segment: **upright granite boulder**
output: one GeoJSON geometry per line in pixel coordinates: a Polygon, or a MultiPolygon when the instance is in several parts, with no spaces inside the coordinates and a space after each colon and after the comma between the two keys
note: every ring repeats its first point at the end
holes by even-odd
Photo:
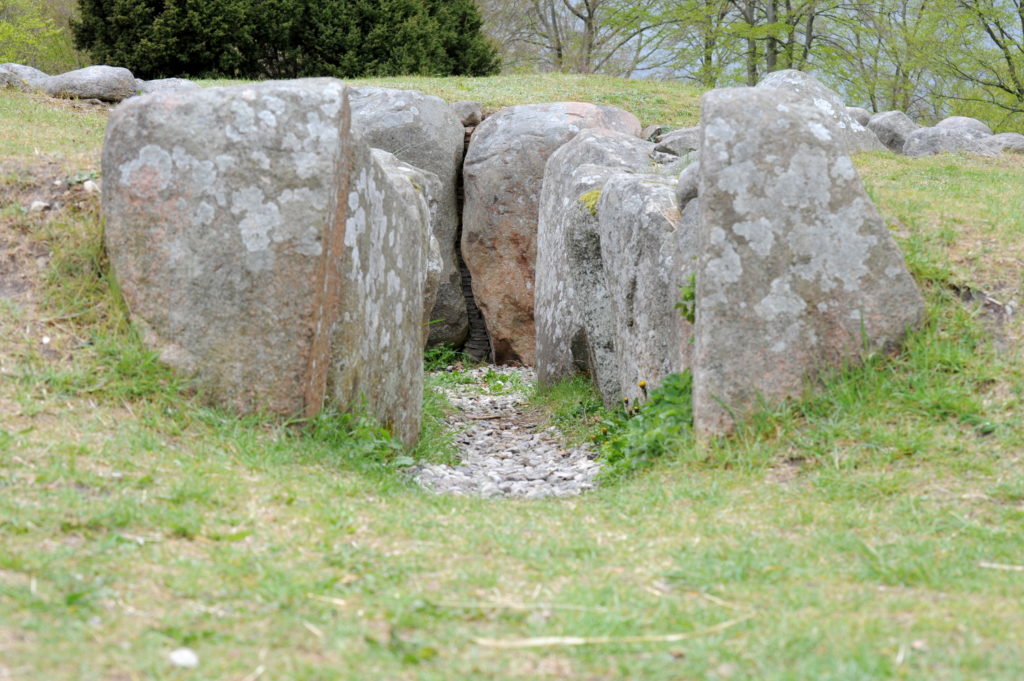
{"type": "Polygon", "coordinates": [[[837,93],[825,86],[812,76],[797,70],[788,69],[769,73],[758,83],[757,88],[773,88],[785,90],[796,94],[828,116],[838,130],[848,153],[852,154],[870,151],[882,151],[884,147],[875,134],[866,128],[853,117],[837,93]]]}
{"type": "Polygon", "coordinates": [[[449,105],[439,98],[414,91],[371,87],[354,88],[351,98],[353,121],[370,146],[392,153],[401,161],[434,174],[441,181],[441,190],[436,196],[437,210],[432,229],[440,248],[443,269],[435,306],[430,315],[432,322],[428,344],[433,345],[448,344],[458,346],[465,340],[469,327],[456,250],[456,242],[460,219],[457,193],[464,149],[464,127],[449,105]]]}
{"type": "Polygon", "coordinates": [[[425,228],[422,237],[430,246],[424,253],[426,258],[423,299],[423,339],[425,345],[428,339],[432,314],[436,301],[444,266],[439,246],[432,230],[439,217],[440,202],[443,191],[442,183],[435,174],[415,167],[401,161],[391,153],[378,149],[371,149],[374,157],[384,169],[402,196],[406,211],[415,211],[416,215],[410,215],[405,222],[410,225],[421,225],[425,228]]]}
{"type": "Polygon", "coordinates": [[[775,88],[713,90],[702,97],[702,138],[700,194],[700,257],[697,276],[693,398],[695,429],[703,436],[725,433],[766,399],[769,403],[799,396],[817,372],[861,360],[866,353],[898,349],[908,329],[920,323],[924,314],[922,299],[885,224],[866,194],[833,117],[805,99],[775,88]]]}
{"type": "Polygon", "coordinates": [[[347,87],[330,78],[183,91],[170,91],[132,99],[112,111],[103,152],[105,245],[133,321],[164,362],[193,377],[198,388],[213,401],[241,412],[312,416],[320,410],[327,395],[339,409],[366,407],[407,443],[415,441],[420,417],[423,254],[422,224],[410,225],[406,203],[360,138],[351,131],[347,87]]]}
{"type": "Polygon", "coordinates": [[[471,273],[476,302],[483,314],[491,340],[495,361],[533,364],[535,359],[534,291],[539,203],[546,161],[554,152],[584,129],[601,128],[638,136],[642,127],[635,116],[616,108],[583,103],[555,103],[511,107],[498,112],[482,122],[473,135],[464,164],[465,201],[463,215],[462,255],[471,273]]]}
{"type": "Polygon", "coordinates": [[[895,110],[875,114],[869,121],[867,126],[889,150],[899,153],[903,153],[907,138],[916,130],[921,127],[903,112],[895,110]]]}
{"type": "Polygon", "coordinates": [[[51,96],[63,98],[95,99],[107,102],[119,102],[137,94],[137,86],[135,78],[127,68],[96,65],[58,75],[48,77],[38,82],[38,87],[51,96]]]}
{"type": "Polygon", "coordinates": [[[699,210],[697,202],[691,200],[681,212],[676,193],[677,179],[650,175],[618,174],[607,180],[597,205],[600,229],[602,262],[613,319],[613,347],[617,359],[618,377],[615,395],[601,393],[606,406],[625,398],[632,404],[640,403],[669,374],[683,371],[691,366],[693,326],[677,309],[682,288],[692,284],[696,266],[699,210]]]}
{"type": "Polygon", "coordinates": [[[536,331],[536,365],[539,384],[549,385],[581,371],[589,373],[606,401],[614,402],[619,399],[619,373],[614,346],[614,319],[606,284],[597,207],[605,182],[612,176],[622,172],[643,172],[650,168],[654,144],[629,134],[601,129],[585,130],[552,154],[547,163],[542,186],[537,233],[537,252],[534,312],[536,331]]]}

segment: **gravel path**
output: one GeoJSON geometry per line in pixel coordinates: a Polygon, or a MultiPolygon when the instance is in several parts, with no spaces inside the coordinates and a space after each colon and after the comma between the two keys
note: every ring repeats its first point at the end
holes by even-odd
{"type": "Polygon", "coordinates": [[[508,496],[527,498],[575,495],[593,487],[601,464],[594,460],[595,452],[584,447],[565,449],[559,442],[557,430],[552,427],[538,431],[537,417],[525,405],[536,377],[532,369],[519,367],[487,366],[460,372],[473,381],[444,387],[444,392],[457,411],[446,420],[455,433],[461,463],[455,466],[427,464],[414,467],[411,472],[415,480],[426,489],[440,493],[489,497],[508,496]]]}

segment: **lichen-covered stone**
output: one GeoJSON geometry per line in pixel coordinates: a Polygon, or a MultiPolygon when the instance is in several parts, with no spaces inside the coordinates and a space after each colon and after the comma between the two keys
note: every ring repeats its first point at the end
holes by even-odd
{"type": "Polygon", "coordinates": [[[696,430],[703,436],[725,433],[766,399],[770,403],[800,395],[816,372],[861,360],[866,353],[893,350],[924,316],[922,299],[880,215],[869,200],[832,117],[804,99],[781,90],[741,88],[711,91],[702,97],[702,134],[700,196],[700,257],[697,276],[693,406],[696,430]]]}
{"type": "Polygon", "coordinates": [[[836,92],[828,88],[811,75],[797,70],[788,69],[769,73],[758,83],[757,88],[773,88],[786,90],[801,97],[831,119],[838,130],[848,153],[852,154],[870,151],[880,151],[884,149],[878,137],[851,116],[842,100],[836,92]]]}
{"type": "Polygon", "coordinates": [[[354,124],[370,146],[392,153],[401,161],[435,174],[441,182],[441,190],[437,195],[437,210],[432,229],[440,248],[443,267],[436,303],[429,317],[437,322],[430,326],[429,345],[448,344],[458,346],[464,342],[469,330],[466,306],[456,252],[456,238],[460,221],[457,192],[464,149],[464,127],[449,105],[439,98],[415,91],[372,87],[360,87],[353,90],[351,99],[354,124]]]}
{"type": "Polygon", "coordinates": [[[521,362],[532,365],[535,358],[534,290],[539,202],[546,161],[555,151],[585,128],[603,128],[637,136],[642,128],[635,116],[616,108],[583,103],[556,103],[516,106],[502,110],[484,120],[474,133],[464,164],[465,204],[463,214],[462,255],[471,273],[475,300],[484,315],[496,362],[521,362]]]}
{"type": "Polygon", "coordinates": [[[895,110],[878,113],[872,116],[867,125],[868,129],[875,133],[879,140],[889,149],[897,153],[903,153],[906,141],[910,134],[921,127],[901,111],[895,110]]]}
{"type": "Polygon", "coordinates": [[[959,127],[954,126],[945,128],[933,127],[926,127],[915,130],[908,135],[902,152],[907,156],[916,157],[946,153],[964,153],[982,156],[997,156],[1001,152],[985,143],[991,136],[970,127],[965,126],[959,127]]]}
{"type": "Polygon", "coordinates": [[[378,149],[371,149],[374,157],[387,172],[393,183],[402,195],[406,210],[411,213],[405,222],[410,226],[420,225],[424,228],[421,237],[430,245],[426,251],[423,303],[423,339],[425,345],[429,335],[429,329],[444,267],[438,243],[432,232],[433,225],[439,219],[440,199],[444,190],[440,179],[433,173],[415,167],[401,161],[391,153],[378,149]]]}
{"type": "Polygon", "coordinates": [[[119,102],[137,94],[136,79],[127,68],[96,65],[48,77],[37,82],[37,86],[51,96],[65,98],[95,99],[108,102],[119,102]]]}
{"type": "Polygon", "coordinates": [[[696,267],[698,204],[691,200],[682,213],[676,197],[676,178],[619,173],[605,183],[597,208],[600,228],[602,261],[612,313],[614,350],[617,359],[618,379],[615,394],[602,394],[605,404],[609,405],[625,397],[631,405],[644,401],[668,374],[680,372],[691,366],[693,327],[676,308],[682,288],[690,283],[696,267]]]}
{"type": "Polygon", "coordinates": [[[453,103],[450,106],[453,112],[464,127],[470,127],[478,125],[483,119],[483,110],[482,106],[479,102],[466,100],[461,100],[453,103]]]}
{"type": "Polygon", "coordinates": [[[367,407],[408,443],[416,439],[421,397],[417,366],[421,345],[423,240],[403,223],[402,199],[366,146],[351,130],[346,88],[338,80],[318,79],[187,91],[169,91],[132,99],[112,111],[103,152],[105,244],[131,316],[162,360],[193,377],[198,388],[211,400],[244,413],[316,414],[328,393],[340,409],[367,407]]]}
{"type": "Polygon", "coordinates": [[[614,325],[602,259],[597,205],[607,178],[621,172],[645,172],[650,166],[654,144],[628,134],[599,129],[583,131],[551,155],[547,163],[541,194],[537,240],[536,288],[534,312],[536,324],[536,367],[540,385],[549,385],[581,371],[589,372],[602,396],[610,396],[610,402],[618,401],[619,375],[613,342],[614,325]]]}

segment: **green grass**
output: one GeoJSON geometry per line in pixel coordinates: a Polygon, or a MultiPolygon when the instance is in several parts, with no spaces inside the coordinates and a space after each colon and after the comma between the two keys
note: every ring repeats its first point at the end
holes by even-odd
{"type": "MultiPolygon", "coordinates": [[[[931,320],[902,353],[826,378],[824,389],[799,402],[763,412],[734,437],[700,452],[679,443],[585,497],[542,501],[484,500],[424,495],[395,474],[403,454],[365,419],[327,415],[304,427],[234,416],[203,404],[149,354],[129,329],[103,260],[95,199],[43,219],[12,212],[0,220],[5,240],[17,233],[51,254],[35,298],[0,301],[0,679],[556,679],[916,679],[1020,679],[1024,573],[997,567],[1024,565],[1024,391],[1019,320],[999,326],[953,296],[948,284],[975,286],[1008,298],[1021,290],[1024,176],[1022,160],[914,159],[869,154],[856,161],[926,290],[931,320]],[[683,640],[514,649],[492,648],[480,639],[570,636],[615,638],[685,633],[683,640]],[[202,660],[195,671],[173,669],[166,655],[179,646],[191,646],[202,660]]],[[[536,393],[532,404],[577,440],[614,436],[644,420],[612,425],[590,387],[578,381],[536,393]]],[[[418,455],[451,456],[439,420],[447,407],[434,389],[466,377],[458,368],[427,385],[427,430],[418,455]]],[[[7,150],[45,143],[46,133],[15,125],[24,100],[0,110],[7,150]]],[[[483,79],[465,98],[495,103],[530,83],[525,79],[483,79]]],[[[54,133],[42,154],[97,154],[54,133]]],[[[84,114],[60,107],[48,112],[57,128],[74,126],[84,114]]],[[[459,81],[423,82],[454,100],[459,81]]],[[[529,389],[493,376],[484,390],[529,389]]],[[[694,112],[693,95],[681,88],[666,101],[685,100],[694,112]]],[[[650,429],[631,434],[642,444],[650,429]]]]}
{"type": "Polygon", "coordinates": [[[0,129],[0,160],[19,159],[38,156],[44,154],[61,157],[88,155],[98,160],[106,123],[106,112],[90,110],[74,110],[67,102],[57,102],[41,95],[28,96],[10,89],[0,89],[0,120],[4,121],[4,127],[0,129]]]}

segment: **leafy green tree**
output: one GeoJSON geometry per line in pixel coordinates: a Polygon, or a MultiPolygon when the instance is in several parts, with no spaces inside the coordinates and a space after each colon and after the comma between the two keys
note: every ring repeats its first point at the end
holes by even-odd
{"type": "Polygon", "coordinates": [[[75,67],[77,60],[68,35],[49,5],[38,0],[0,0],[0,63],[13,62],[33,66],[49,73],[62,72],[75,67]]]}
{"type": "Polygon", "coordinates": [[[261,78],[419,74],[430,75],[483,75],[498,70],[497,50],[480,34],[480,19],[472,0],[212,0],[79,0],[81,17],[74,25],[76,42],[98,61],[125,66],[144,78],[185,75],[261,78]]]}

